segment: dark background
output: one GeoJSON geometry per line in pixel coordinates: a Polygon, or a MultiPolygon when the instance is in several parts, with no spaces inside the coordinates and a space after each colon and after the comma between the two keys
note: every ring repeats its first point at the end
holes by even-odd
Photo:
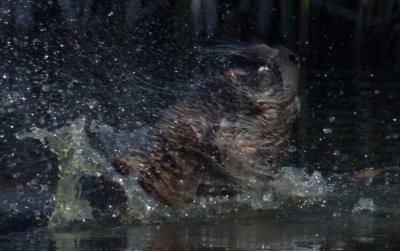
{"type": "Polygon", "coordinates": [[[287,163],[325,172],[344,172],[373,167],[397,165],[399,160],[399,120],[400,18],[400,2],[396,0],[343,1],[239,0],[235,1],[213,0],[171,1],[161,0],[149,1],[127,0],[112,1],[100,0],[2,0],[0,7],[0,184],[24,185],[51,183],[56,171],[55,157],[40,143],[31,139],[17,140],[14,134],[35,127],[55,129],[82,115],[112,126],[115,130],[130,131],[152,123],[157,119],[160,108],[172,104],[180,95],[174,93],[198,65],[191,58],[192,49],[212,41],[281,43],[300,54],[303,67],[301,84],[302,114],[296,125],[293,140],[286,159],[287,163]],[[152,87],[137,80],[135,74],[148,79],[152,87]],[[163,92],[158,88],[169,88],[172,92],[163,92]]]}

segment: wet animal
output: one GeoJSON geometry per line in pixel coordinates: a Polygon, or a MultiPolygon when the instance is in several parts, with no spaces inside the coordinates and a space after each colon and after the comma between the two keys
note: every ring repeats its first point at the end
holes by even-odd
{"type": "Polygon", "coordinates": [[[299,113],[300,103],[297,94],[300,68],[297,56],[292,52],[282,46],[272,47],[263,44],[217,46],[209,49],[206,57],[213,58],[219,63],[218,68],[207,81],[203,82],[195,92],[164,112],[158,123],[149,130],[149,145],[140,149],[134,149],[129,156],[116,156],[113,160],[113,164],[118,172],[127,175],[134,173],[143,189],[157,200],[169,206],[178,207],[191,202],[198,196],[209,195],[232,195],[248,189],[253,189],[274,176],[280,158],[289,140],[292,123],[299,113]]]}

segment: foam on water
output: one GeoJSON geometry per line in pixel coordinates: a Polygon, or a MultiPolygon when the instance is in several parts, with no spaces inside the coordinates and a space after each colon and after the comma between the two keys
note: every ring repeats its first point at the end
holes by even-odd
{"type": "MultiPolygon", "coordinates": [[[[179,209],[172,209],[157,202],[147,194],[143,190],[137,183],[137,177],[133,174],[124,176],[114,171],[106,157],[107,153],[111,155],[116,152],[126,152],[139,144],[146,144],[146,130],[139,130],[135,133],[123,133],[115,132],[111,127],[93,122],[86,128],[87,120],[83,117],[73,121],[70,125],[51,132],[44,129],[34,128],[30,134],[21,135],[24,137],[30,136],[48,144],[53,152],[57,154],[59,163],[59,178],[56,195],[56,207],[50,219],[49,227],[61,228],[75,221],[93,220],[93,209],[88,201],[78,195],[82,193],[79,181],[82,176],[107,177],[116,183],[122,186],[128,199],[128,212],[120,221],[127,223],[165,221],[173,221],[185,218],[204,218],[221,217],[227,214],[256,210],[284,210],[291,207],[301,208],[305,207],[318,208],[324,208],[328,200],[336,200],[346,193],[350,193],[353,198],[352,207],[352,212],[357,213],[363,211],[375,212],[376,206],[372,198],[363,197],[353,179],[345,175],[347,189],[342,189],[343,177],[337,178],[324,178],[319,172],[307,173],[305,169],[294,167],[281,167],[277,173],[276,178],[258,189],[246,192],[232,197],[226,196],[209,196],[196,198],[194,202],[179,209]],[[86,132],[87,128],[98,136],[101,147],[104,154],[93,148],[86,132]]],[[[339,202],[338,207],[343,206],[339,202]]]]}
{"type": "Polygon", "coordinates": [[[272,186],[278,194],[286,196],[305,198],[314,198],[316,199],[321,198],[327,195],[328,188],[327,183],[319,172],[315,172],[310,175],[303,169],[296,167],[283,167],[279,169],[277,179],[271,182],[272,186]]]}
{"type": "Polygon", "coordinates": [[[365,211],[369,212],[373,212],[376,211],[377,208],[375,204],[373,199],[365,197],[361,197],[356,204],[352,210],[353,213],[357,213],[365,211]]]}

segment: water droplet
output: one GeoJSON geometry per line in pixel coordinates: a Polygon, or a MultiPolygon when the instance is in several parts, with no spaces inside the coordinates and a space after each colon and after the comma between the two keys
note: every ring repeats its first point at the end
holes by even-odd
{"type": "Polygon", "coordinates": [[[21,195],[22,194],[24,193],[24,189],[25,190],[23,185],[22,184],[18,184],[16,187],[17,193],[21,195]]]}
{"type": "Polygon", "coordinates": [[[42,116],[41,118],[39,118],[38,122],[40,125],[44,125],[45,124],[45,120],[42,116]]]}
{"type": "Polygon", "coordinates": [[[87,104],[90,109],[94,109],[97,105],[97,101],[95,100],[89,100],[87,104]]]}
{"type": "Polygon", "coordinates": [[[48,92],[50,89],[49,85],[42,85],[42,91],[44,92],[48,92]]]}
{"type": "Polygon", "coordinates": [[[398,139],[400,137],[399,134],[393,133],[388,135],[384,138],[389,139],[398,139]]]}
{"type": "Polygon", "coordinates": [[[333,116],[332,115],[329,119],[329,122],[332,123],[335,121],[335,117],[333,116]]]}
{"type": "Polygon", "coordinates": [[[296,146],[292,145],[290,145],[287,150],[289,152],[296,152],[297,150],[296,146]]]}
{"type": "Polygon", "coordinates": [[[341,212],[334,212],[332,216],[336,218],[339,217],[341,217],[341,212]]]}
{"type": "Polygon", "coordinates": [[[264,195],[263,193],[262,200],[265,202],[271,202],[273,198],[272,193],[265,193],[264,195]]]}
{"type": "Polygon", "coordinates": [[[8,79],[9,77],[10,76],[6,73],[3,73],[2,78],[4,79],[8,79]]]}

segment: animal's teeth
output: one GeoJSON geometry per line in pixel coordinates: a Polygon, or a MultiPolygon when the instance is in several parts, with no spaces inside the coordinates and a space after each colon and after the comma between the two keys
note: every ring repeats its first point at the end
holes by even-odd
{"type": "Polygon", "coordinates": [[[269,70],[269,67],[267,66],[261,66],[260,68],[259,66],[258,72],[267,71],[269,70]]]}

